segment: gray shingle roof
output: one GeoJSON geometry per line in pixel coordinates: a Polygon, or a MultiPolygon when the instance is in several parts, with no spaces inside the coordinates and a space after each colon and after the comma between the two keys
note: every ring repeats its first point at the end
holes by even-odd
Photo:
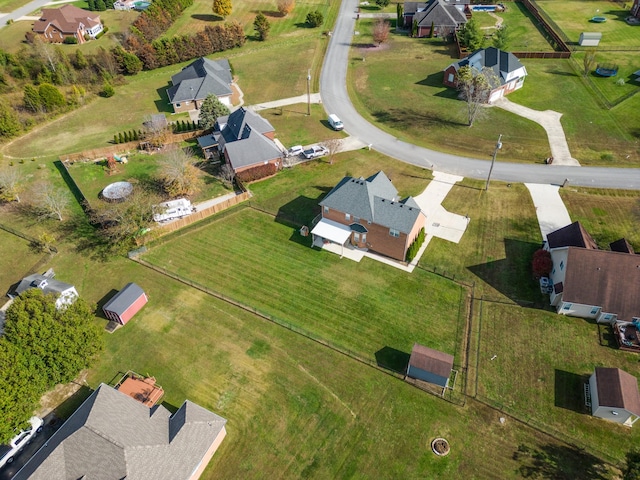
{"type": "Polygon", "coordinates": [[[73,288],[73,285],[63,282],[42,274],[32,274],[22,279],[10,294],[13,295],[19,295],[25,291],[34,288],[41,288],[45,294],[53,294],[57,296],[71,288],[73,288]]]}
{"type": "Polygon", "coordinates": [[[131,480],[172,480],[189,477],[225,426],[225,419],[189,401],[185,402],[173,416],[161,405],[151,409],[109,386],[102,384],[93,393],[16,475],[14,479],[51,480],[75,480],[81,478],[100,480],[126,479],[131,480]]]}
{"type": "Polygon", "coordinates": [[[447,4],[444,0],[434,0],[428,4],[424,10],[416,13],[414,19],[420,27],[431,27],[432,22],[435,27],[457,27],[466,23],[467,21],[465,14],[454,5],[447,4]]]}
{"type": "Polygon", "coordinates": [[[114,312],[119,315],[123,314],[144,292],[141,287],[134,283],[129,283],[104,305],[103,310],[106,310],[114,312]]]}
{"type": "Polygon", "coordinates": [[[204,100],[210,93],[219,96],[232,95],[231,84],[233,81],[229,64],[227,59],[216,60],[212,60],[202,57],[181,70],[183,71],[171,77],[173,86],[167,90],[170,103],[177,103],[185,101],[204,100]]]}
{"type": "Polygon", "coordinates": [[[399,200],[397,191],[386,175],[381,171],[366,179],[362,178],[345,177],[329,192],[319,204],[327,207],[385,227],[392,228],[404,233],[410,232],[421,212],[415,201],[410,197],[402,201],[399,200]]]}
{"type": "Polygon", "coordinates": [[[422,10],[427,6],[427,2],[404,2],[404,6],[403,10],[405,15],[408,14],[414,14],[418,11],[422,10]]]}
{"type": "Polygon", "coordinates": [[[452,64],[457,72],[462,67],[468,65],[473,69],[480,72],[484,67],[492,69],[500,81],[501,85],[505,85],[508,74],[524,67],[515,55],[509,52],[503,51],[493,47],[478,50],[461,60],[452,64]]]}

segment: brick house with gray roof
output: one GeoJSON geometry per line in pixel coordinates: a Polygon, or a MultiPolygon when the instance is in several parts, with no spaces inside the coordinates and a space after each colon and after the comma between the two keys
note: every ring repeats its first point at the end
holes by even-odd
{"type": "Polygon", "coordinates": [[[404,5],[403,17],[405,28],[413,29],[414,21],[416,26],[414,36],[419,38],[429,36],[433,26],[433,36],[440,37],[447,37],[452,35],[458,30],[468,21],[464,11],[468,1],[453,2],[448,0],[432,0],[426,3],[416,2],[405,2],[404,5]]]}
{"type": "Polygon", "coordinates": [[[194,110],[199,110],[203,102],[209,94],[216,95],[221,102],[227,106],[231,107],[232,85],[233,80],[230,65],[227,59],[212,60],[202,57],[182,69],[180,73],[172,76],[171,80],[172,86],[167,89],[168,97],[175,113],[187,112],[194,110]]]}
{"type": "Polygon", "coordinates": [[[321,207],[321,219],[313,228],[314,245],[320,245],[327,241],[344,245],[348,243],[356,248],[365,249],[381,254],[399,261],[405,261],[408,248],[425,225],[426,217],[412,196],[401,200],[396,189],[385,173],[381,171],[367,178],[344,177],[319,203],[321,207]]]}
{"type": "Polygon", "coordinates": [[[188,400],[173,414],[160,404],[150,408],[105,384],[101,384],[31,458],[15,476],[13,480],[75,480],[79,479],[106,480],[122,479],[133,480],[173,480],[180,479],[197,480],[226,435],[225,419],[188,400]]]}
{"type": "Polygon", "coordinates": [[[78,45],[86,42],[85,37],[95,39],[97,35],[103,31],[103,26],[100,19],[100,15],[94,12],[86,11],[71,4],[67,4],[59,8],[43,8],[40,18],[34,22],[33,29],[34,33],[38,34],[43,41],[50,43],[62,43],[68,37],[72,37],[77,39],[78,45]]]}

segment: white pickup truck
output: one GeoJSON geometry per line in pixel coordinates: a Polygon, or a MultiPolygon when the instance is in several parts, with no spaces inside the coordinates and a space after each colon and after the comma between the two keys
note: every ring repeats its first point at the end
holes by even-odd
{"type": "Polygon", "coordinates": [[[9,446],[0,446],[0,468],[7,464],[12,463],[16,454],[17,454],[23,449],[25,445],[29,443],[34,436],[42,430],[43,424],[43,420],[37,417],[31,417],[29,420],[30,426],[16,435],[10,442],[9,446]]]}

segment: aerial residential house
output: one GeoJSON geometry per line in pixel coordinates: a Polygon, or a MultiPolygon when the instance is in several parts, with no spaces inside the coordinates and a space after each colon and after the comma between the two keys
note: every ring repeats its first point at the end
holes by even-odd
{"type": "Polygon", "coordinates": [[[199,478],[226,435],[226,420],[212,412],[188,400],[172,415],[163,405],[149,407],[125,394],[102,383],[14,476],[14,480],[67,480],[90,479],[165,480],[187,479],[194,480],[199,478]]]}
{"type": "Polygon", "coordinates": [[[175,113],[186,112],[199,109],[205,99],[211,94],[215,95],[224,105],[231,106],[232,86],[233,80],[229,63],[227,59],[213,60],[201,57],[182,69],[180,73],[172,76],[171,81],[172,85],[167,91],[168,97],[175,113]]]}
{"type": "Polygon", "coordinates": [[[458,30],[468,21],[464,11],[468,1],[432,0],[426,3],[414,2],[405,2],[404,7],[403,16],[405,27],[413,30],[415,22],[414,36],[419,37],[426,37],[431,35],[431,30],[433,26],[432,36],[437,37],[446,37],[452,35],[458,30]]]}
{"type": "Polygon", "coordinates": [[[210,151],[217,146],[218,152],[233,169],[236,174],[242,176],[243,172],[248,172],[252,169],[266,165],[272,165],[267,170],[274,173],[282,168],[282,161],[283,153],[274,141],[275,135],[275,129],[268,121],[252,110],[242,107],[227,116],[219,117],[214,127],[213,134],[199,138],[199,142],[204,151],[210,151]]]}
{"type": "Polygon", "coordinates": [[[632,375],[617,368],[596,367],[589,380],[588,386],[592,415],[631,427],[640,417],[640,396],[637,379],[632,375]]]}
{"type": "Polygon", "coordinates": [[[33,274],[24,278],[8,292],[7,296],[14,298],[26,291],[35,288],[42,290],[44,294],[56,296],[56,308],[60,309],[65,306],[72,304],[78,297],[78,293],[76,289],[73,285],[54,279],[54,273],[52,269],[42,274],[33,274]]]}
{"type": "Polygon", "coordinates": [[[381,171],[367,178],[344,177],[321,201],[321,219],[312,230],[314,245],[319,246],[328,241],[342,245],[349,244],[354,247],[375,252],[399,261],[405,261],[408,248],[416,238],[421,229],[425,227],[426,217],[412,197],[400,199],[397,191],[388,177],[381,171]]]}
{"type": "Polygon", "coordinates": [[[449,87],[457,88],[458,84],[458,73],[461,67],[469,66],[474,72],[480,72],[485,68],[492,70],[497,78],[499,84],[490,92],[488,103],[491,103],[504,96],[518,89],[522,88],[527,73],[526,69],[516,56],[511,53],[500,50],[494,47],[487,48],[478,50],[465,58],[448,66],[444,71],[444,75],[443,84],[449,87]]]}
{"type": "MultiPolygon", "coordinates": [[[[550,296],[551,304],[556,307],[558,313],[592,319],[598,322],[614,323],[619,322],[630,323],[640,318],[640,257],[624,251],[616,251],[600,250],[593,239],[577,221],[548,235],[545,247],[550,251],[553,267],[550,277],[553,288],[550,296]]],[[[613,243],[622,247],[629,243],[623,239],[613,243]]],[[[628,248],[633,251],[629,244],[628,248]]]]}
{"type": "Polygon", "coordinates": [[[99,14],[81,9],[71,4],[67,4],[59,8],[43,8],[40,19],[35,22],[32,30],[41,37],[45,42],[54,43],[63,43],[66,37],[75,37],[80,45],[86,41],[85,37],[95,39],[97,35],[103,31],[103,26],[101,22],[99,14]]]}
{"type": "Polygon", "coordinates": [[[103,306],[103,311],[108,319],[116,322],[121,325],[125,325],[148,301],[148,297],[141,287],[134,283],[129,283],[103,306]]]}
{"type": "Polygon", "coordinates": [[[448,387],[453,367],[454,359],[452,355],[415,343],[407,367],[406,376],[412,378],[434,384],[444,388],[448,387]]]}

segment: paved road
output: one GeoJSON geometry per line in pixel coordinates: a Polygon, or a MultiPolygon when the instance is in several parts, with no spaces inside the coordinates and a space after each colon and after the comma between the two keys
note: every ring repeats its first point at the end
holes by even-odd
{"type": "MultiPolygon", "coordinates": [[[[381,153],[408,163],[453,174],[479,179],[486,179],[490,168],[490,152],[478,152],[479,157],[484,159],[462,157],[434,151],[403,142],[374,126],[358,114],[350,100],[346,89],[348,61],[355,24],[358,0],[342,0],[340,13],[331,37],[329,47],[325,57],[320,80],[320,91],[325,108],[328,112],[337,114],[344,122],[346,131],[381,153]]],[[[573,185],[640,190],[640,169],[622,169],[591,167],[558,166],[539,164],[516,164],[497,161],[490,178],[510,182],[521,182],[555,184],[562,184],[568,178],[568,185],[573,185]]],[[[496,140],[500,132],[496,131],[496,140]]]]}
{"type": "Polygon", "coordinates": [[[50,0],[35,0],[9,13],[0,13],[0,28],[4,27],[7,23],[8,20],[13,20],[15,21],[22,17],[27,15],[37,10],[50,3],[50,0]]]}

